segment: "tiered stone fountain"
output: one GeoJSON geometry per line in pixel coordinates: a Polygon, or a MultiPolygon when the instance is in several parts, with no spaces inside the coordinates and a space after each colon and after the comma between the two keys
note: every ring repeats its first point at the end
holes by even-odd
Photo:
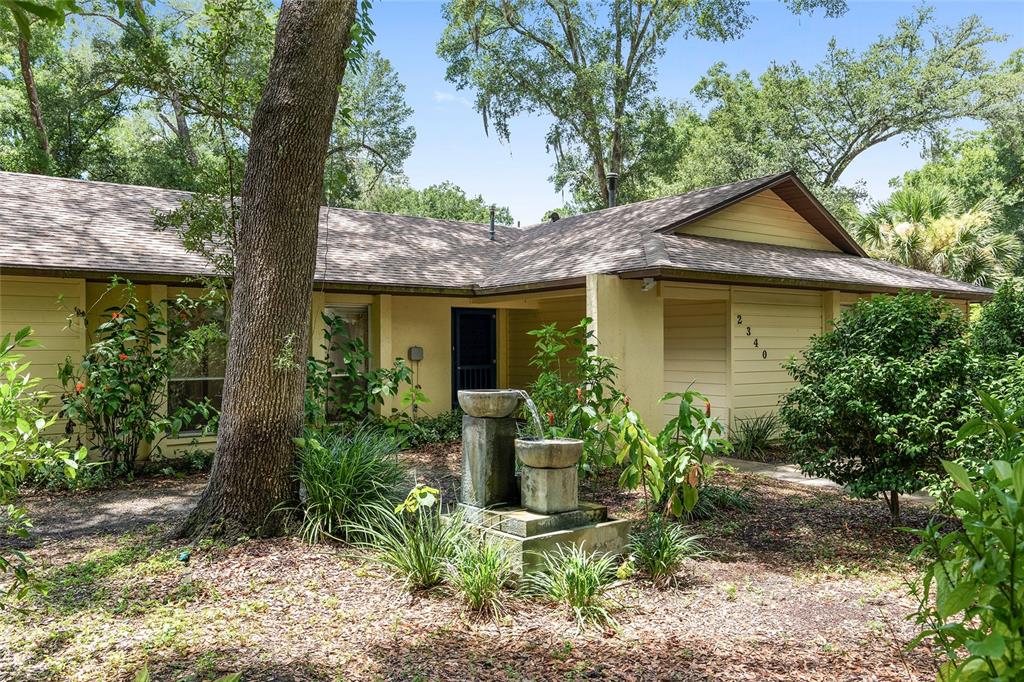
{"type": "MultiPolygon", "coordinates": [[[[517,390],[485,390],[481,391],[458,391],[458,401],[463,410],[462,507],[468,521],[488,536],[509,546],[517,573],[529,572],[538,566],[544,553],[556,550],[559,546],[576,545],[592,551],[620,554],[626,547],[630,523],[624,520],[609,519],[605,506],[579,501],[577,466],[582,455],[583,441],[567,439],[516,438],[517,428],[515,414],[521,399],[529,400],[525,393],[517,390]],[[516,457],[522,465],[519,485],[515,472],[516,457]]],[[[538,436],[540,431],[539,418],[534,414],[538,436]]]]}

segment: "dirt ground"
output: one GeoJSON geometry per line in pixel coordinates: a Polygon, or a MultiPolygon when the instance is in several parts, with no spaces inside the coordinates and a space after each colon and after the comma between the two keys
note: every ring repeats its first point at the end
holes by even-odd
{"type": "MultiPolygon", "coordinates": [[[[163,532],[184,511],[203,480],[142,482],[126,489],[30,499],[38,534],[29,553],[51,585],[49,595],[32,599],[22,612],[0,612],[0,680],[128,680],[146,663],[154,680],[208,680],[227,672],[242,671],[244,680],[572,680],[934,680],[935,666],[927,649],[902,650],[913,634],[903,582],[916,574],[907,557],[914,538],[889,528],[882,503],[850,501],[835,491],[809,489],[736,473],[719,478],[727,486],[745,491],[751,511],[733,510],[691,527],[713,552],[710,558],[689,562],[673,587],[661,589],[634,578],[614,588],[616,628],[577,631],[569,615],[556,607],[512,595],[499,620],[472,618],[453,596],[442,591],[410,597],[362,553],[341,545],[307,546],[293,539],[245,540],[231,546],[201,541],[182,562],[182,546],[165,540],[163,532]]],[[[458,448],[437,446],[407,454],[417,478],[452,492],[458,486],[458,448]]],[[[642,506],[639,496],[619,491],[610,476],[587,484],[582,495],[608,503],[617,515],[636,518],[642,506]]],[[[923,507],[906,509],[906,525],[923,526],[929,515],[923,507]]]]}

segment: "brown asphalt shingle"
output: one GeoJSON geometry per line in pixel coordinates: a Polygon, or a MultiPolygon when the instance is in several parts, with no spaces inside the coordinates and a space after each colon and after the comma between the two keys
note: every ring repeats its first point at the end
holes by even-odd
{"type": "MultiPolygon", "coordinates": [[[[656,268],[842,284],[851,286],[922,289],[970,297],[985,297],[990,290],[858,256],[701,237],[664,234],[658,232],[782,178],[782,174],[606,209],[520,229],[498,226],[495,241],[489,239],[486,225],[331,208],[321,209],[316,280],[335,285],[393,286],[470,291],[509,286],[551,283],[597,273],[617,273],[656,268]]],[[[42,176],[0,172],[0,268],[182,277],[209,273],[211,267],[200,257],[185,250],[175,234],[153,230],[153,213],[171,210],[189,196],[186,192],[42,176]]]]}

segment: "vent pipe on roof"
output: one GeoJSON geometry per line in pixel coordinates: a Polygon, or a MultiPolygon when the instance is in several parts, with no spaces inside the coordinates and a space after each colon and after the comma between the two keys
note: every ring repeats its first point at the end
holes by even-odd
{"type": "Polygon", "coordinates": [[[614,172],[610,172],[606,174],[608,197],[608,207],[611,208],[616,206],[617,192],[617,184],[618,174],[614,172]]]}
{"type": "Polygon", "coordinates": [[[560,216],[557,211],[551,211],[549,214],[549,218],[550,222],[555,222],[559,220],[560,216]]]}
{"type": "Polygon", "coordinates": [[[490,208],[490,222],[489,237],[491,241],[495,241],[495,227],[496,207],[492,204],[490,208]]]}

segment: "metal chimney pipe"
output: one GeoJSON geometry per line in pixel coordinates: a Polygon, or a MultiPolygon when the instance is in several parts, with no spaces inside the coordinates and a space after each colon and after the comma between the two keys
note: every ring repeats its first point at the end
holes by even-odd
{"type": "Polygon", "coordinates": [[[493,204],[490,208],[490,226],[489,237],[491,241],[495,241],[495,224],[496,208],[493,204]]]}
{"type": "Polygon", "coordinates": [[[614,172],[610,172],[606,174],[608,197],[608,207],[611,208],[616,206],[617,194],[617,184],[618,174],[614,172]]]}

